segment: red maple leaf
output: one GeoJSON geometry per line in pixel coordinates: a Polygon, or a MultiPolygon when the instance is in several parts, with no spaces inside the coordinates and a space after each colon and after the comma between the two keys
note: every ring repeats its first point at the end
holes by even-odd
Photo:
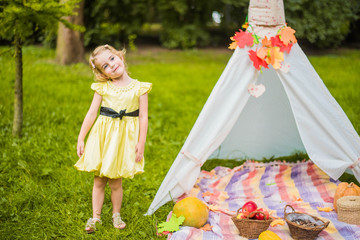
{"type": "Polygon", "coordinates": [[[290,53],[290,51],[293,45],[294,44],[290,43],[286,46],[281,46],[280,48],[280,52],[285,52],[290,53]]]}
{"type": "Polygon", "coordinates": [[[263,66],[264,68],[268,68],[268,64],[265,61],[258,57],[256,52],[252,50],[249,50],[249,56],[250,58],[253,62],[254,67],[258,70],[260,70],[260,66],[263,66]]]}
{"type": "Polygon", "coordinates": [[[233,37],[237,44],[240,48],[244,48],[246,45],[251,46],[252,46],[254,42],[254,38],[253,38],[251,33],[240,30],[240,32],[236,32],[234,37],[233,37]]]}
{"type": "Polygon", "coordinates": [[[285,46],[284,45],[282,41],[281,41],[278,35],[274,36],[276,37],[271,37],[272,47],[278,46],[279,47],[285,46]]]}

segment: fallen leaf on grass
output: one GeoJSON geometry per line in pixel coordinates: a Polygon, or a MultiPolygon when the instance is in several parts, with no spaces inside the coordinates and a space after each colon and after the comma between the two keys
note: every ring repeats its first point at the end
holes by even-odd
{"type": "Polygon", "coordinates": [[[175,213],[174,215],[173,213],[169,221],[167,222],[163,222],[159,224],[158,225],[158,232],[160,233],[168,231],[168,232],[172,232],[177,231],[179,230],[179,226],[184,222],[185,218],[184,216],[176,217],[175,213]]]}

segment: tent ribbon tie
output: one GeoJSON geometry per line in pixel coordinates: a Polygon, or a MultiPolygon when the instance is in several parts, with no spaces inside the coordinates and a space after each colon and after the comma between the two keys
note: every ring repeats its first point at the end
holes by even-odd
{"type": "Polygon", "coordinates": [[[189,152],[187,151],[183,151],[182,154],[189,159],[196,163],[197,165],[202,166],[202,164],[201,160],[196,157],[189,152]]]}
{"type": "Polygon", "coordinates": [[[354,168],[359,164],[360,164],[360,157],[356,160],[357,161],[353,163],[349,168],[353,169],[354,168]]]}

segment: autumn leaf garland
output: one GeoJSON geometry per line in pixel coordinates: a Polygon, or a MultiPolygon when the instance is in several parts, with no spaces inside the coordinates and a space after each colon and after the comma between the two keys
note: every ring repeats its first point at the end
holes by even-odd
{"type": "MultiPolygon", "coordinates": [[[[262,71],[262,67],[267,68],[270,63],[274,69],[280,69],[281,65],[284,60],[284,52],[290,53],[291,48],[297,41],[294,34],[296,32],[291,27],[285,26],[279,30],[276,36],[272,37],[269,39],[265,36],[261,41],[261,47],[256,49],[256,51],[252,50],[248,51],[250,60],[253,62],[253,66],[258,70],[262,71]]],[[[243,31],[240,28],[239,32],[236,32],[234,36],[230,38],[233,42],[230,44],[229,49],[236,49],[236,47],[243,48],[246,46],[252,47],[255,44],[260,44],[260,37],[254,33],[243,31]]],[[[247,29],[248,29],[249,24],[246,23],[242,26],[247,29]]]]}

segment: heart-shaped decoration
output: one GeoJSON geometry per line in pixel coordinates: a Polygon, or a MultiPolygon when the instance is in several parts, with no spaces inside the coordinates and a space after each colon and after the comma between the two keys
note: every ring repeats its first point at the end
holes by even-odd
{"type": "Polygon", "coordinates": [[[253,84],[249,84],[248,89],[249,94],[257,98],[261,96],[265,91],[265,86],[263,84],[257,85],[253,84]]]}

